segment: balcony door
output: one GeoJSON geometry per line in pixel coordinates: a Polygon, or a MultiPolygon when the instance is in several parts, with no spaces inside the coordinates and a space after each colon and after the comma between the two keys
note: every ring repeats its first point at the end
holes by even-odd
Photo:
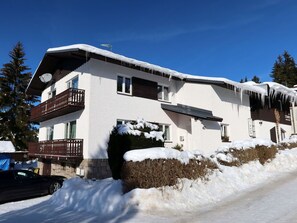
{"type": "Polygon", "coordinates": [[[67,87],[70,88],[78,89],[78,76],[72,79],[67,82],[67,87]]]}
{"type": "Polygon", "coordinates": [[[65,130],[65,138],[68,139],[75,139],[76,137],[76,121],[74,121],[66,123],[65,130]]]}

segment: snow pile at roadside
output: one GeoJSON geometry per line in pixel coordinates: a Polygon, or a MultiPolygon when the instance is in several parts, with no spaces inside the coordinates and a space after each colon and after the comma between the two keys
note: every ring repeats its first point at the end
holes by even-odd
{"type": "Polygon", "coordinates": [[[146,159],[176,159],[180,161],[182,163],[186,164],[188,163],[190,159],[192,159],[196,158],[196,156],[190,152],[184,151],[181,152],[175,149],[166,148],[162,147],[156,147],[154,148],[143,149],[137,150],[133,150],[129,151],[124,154],[124,159],[127,161],[134,161],[132,162],[142,161],[146,159]]]}
{"type": "Polygon", "coordinates": [[[53,195],[50,201],[57,207],[69,208],[77,211],[92,212],[105,219],[112,218],[119,216],[131,211],[148,211],[152,210],[157,211],[171,211],[173,212],[187,210],[213,204],[229,196],[234,196],[239,192],[272,181],[283,174],[297,170],[297,148],[281,151],[277,154],[275,159],[269,163],[262,165],[257,161],[250,162],[239,167],[235,167],[219,166],[221,170],[217,170],[210,176],[208,181],[182,179],[177,186],[173,187],[166,186],[162,188],[140,189],[135,189],[126,194],[122,195],[122,185],[120,180],[116,181],[111,179],[107,179],[98,181],[85,180],[78,178],[74,178],[66,181],[61,189],[53,195]]]}
{"type": "Polygon", "coordinates": [[[253,148],[257,145],[260,145],[267,146],[267,147],[275,145],[271,140],[258,138],[253,138],[255,139],[240,140],[234,141],[229,144],[224,145],[218,148],[217,151],[218,152],[222,151],[226,151],[230,149],[231,148],[240,150],[241,149],[246,149],[253,148]]]}
{"type": "Polygon", "coordinates": [[[203,181],[199,179],[194,181],[192,180],[182,179],[177,187],[166,187],[159,189],[154,188],[148,189],[135,189],[130,192],[132,199],[130,203],[138,204],[138,208],[142,210],[149,210],[153,209],[170,211],[179,210],[185,210],[191,208],[201,207],[215,203],[229,196],[234,196],[239,192],[273,180],[284,173],[297,170],[297,148],[294,149],[281,151],[272,162],[262,165],[257,161],[250,162],[239,167],[234,167],[220,166],[220,170],[217,170],[210,176],[208,181],[203,181]]]}
{"type": "MultiPolygon", "coordinates": [[[[220,147],[215,151],[215,155],[214,157],[219,160],[224,161],[229,163],[234,161],[238,161],[238,159],[231,154],[229,153],[230,149],[235,150],[244,150],[252,148],[254,148],[258,145],[261,146],[265,146],[269,147],[275,145],[277,145],[271,141],[272,140],[257,138],[252,138],[254,139],[240,140],[234,141],[228,144],[224,145],[223,145],[220,147]]],[[[215,159],[213,160],[217,163],[215,159]]]]}
{"type": "Polygon", "coordinates": [[[68,208],[76,211],[83,212],[91,212],[96,213],[100,216],[107,217],[113,216],[116,214],[123,213],[125,210],[130,208],[127,205],[128,201],[126,199],[127,196],[123,196],[122,191],[122,185],[120,180],[114,180],[110,178],[98,181],[86,180],[77,177],[65,181],[62,188],[52,196],[50,200],[53,205],[58,206],[62,208],[68,208]]]}

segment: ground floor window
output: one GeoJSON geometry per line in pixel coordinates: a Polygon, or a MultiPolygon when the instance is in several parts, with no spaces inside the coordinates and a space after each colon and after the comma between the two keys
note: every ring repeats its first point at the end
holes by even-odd
{"type": "Polygon", "coordinates": [[[281,128],[281,140],[284,140],[286,136],[285,135],[286,131],[285,130],[281,128]]]}
{"type": "Polygon", "coordinates": [[[117,127],[119,125],[128,124],[126,123],[131,123],[134,121],[130,120],[118,119],[117,118],[116,123],[117,127]]]}
{"type": "Polygon", "coordinates": [[[229,125],[227,124],[221,124],[221,138],[222,142],[229,142],[229,125]]]}
{"type": "Polygon", "coordinates": [[[170,129],[170,125],[164,124],[159,124],[159,131],[162,131],[163,133],[163,137],[164,141],[170,141],[171,139],[170,129]]]}

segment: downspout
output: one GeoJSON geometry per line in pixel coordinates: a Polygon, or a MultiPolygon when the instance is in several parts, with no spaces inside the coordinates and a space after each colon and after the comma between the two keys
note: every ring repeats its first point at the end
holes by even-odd
{"type": "Polygon", "coordinates": [[[274,112],[276,123],[276,129],[277,143],[281,142],[280,141],[279,127],[280,119],[280,114],[279,112],[275,107],[274,112]]]}

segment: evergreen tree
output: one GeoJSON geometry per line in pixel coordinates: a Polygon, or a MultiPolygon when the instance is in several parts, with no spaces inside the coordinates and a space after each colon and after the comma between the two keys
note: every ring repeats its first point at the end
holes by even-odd
{"type": "Polygon", "coordinates": [[[18,42],[11,52],[9,54],[10,58],[10,62],[3,65],[3,67],[0,71],[0,140],[8,140],[12,142],[17,150],[23,150],[27,149],[27,142],[36,140],[37,130],[35,126],[29,121],[30,111],[34,103],[38,101],[36,96],[30,96],[25,94],[26,88],[32,76],[30,72],[28,72],[29,68],[24,64],[25,60],[25,55],[22,43],[18,42]]]}
{"type": "MultiPolygon", "coordinates": [[[[261,79],[257,76],[255,74],[251,80],[252,81],[256,83],[261,83],[260,80],[261,79]]],[[[243,83],[248,82],[248,78],[246,76],[245,78],[240,80],[240,83],[243,83]]]]}
{"type": "Polygon", "coordinates": [[[251,80],[256,83],[261,83],[260,80],[261,79],[257,76],[255,74],[251,80]]]}
{"type": "Polygon", "coordinates": [[[248,81],[248,78],[246,76],[245,78],[240,80],[240,83],[243,83],[248,81]]]}
{"type": "Polygon", "coordinates": [[[283,55],[279,55],[277,59],[274,64],[271,75],[270,75],[273,79],[273,81],[281,84],[288,87],[293,87],[296,83],[297,85],[297,68],[293,57],[291,57],[289,53],[286,51],[284,51],[283,55]]]}

